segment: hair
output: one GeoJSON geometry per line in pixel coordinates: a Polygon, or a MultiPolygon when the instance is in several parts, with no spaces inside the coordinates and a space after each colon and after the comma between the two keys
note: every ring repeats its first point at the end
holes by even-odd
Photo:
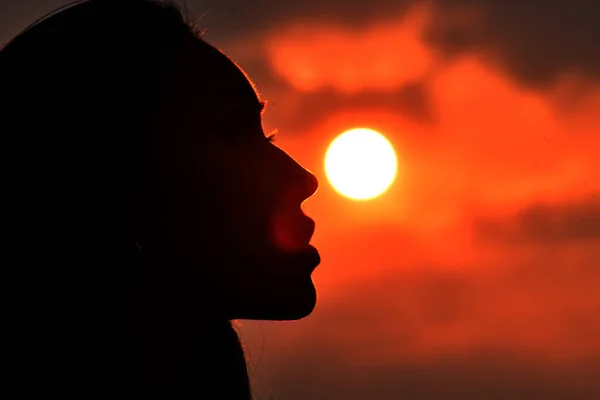
{"type": "MultiPolygon", "coordinates": [[[[169,0],[84,0],[68,4],[37,21],[4,46],[0,52],[0,127],[8,170],[4,185],[4,229],[11,241],[4,243],[10,255],[4,255],[12,275],[14,324],[21,369],[16,368],[19,374],[47,390],[40,380],[64,390],[85,387],[85,391],[115,390],[119,379],[127,379],[128,367],[120,365],[123,350],[122,331],[127,317],[123,311],[137,257],[132,238],[140,223],[140,199],[150,197],[159,203],[162,189],[151,185],[155,180],[151,132],[159,112],[186,102],[186,86],[176,87],[175,78],[191,48],[201,60],[195,79],[218,80],[222,63],[210,61],[219,53],[201,38],[201,31],[191,22],[187,13],[169,0]],[[67,370],[57,368],[59,364],[71,364],[67,370]]],[[[225,398],[251,398],[244,354],[238,336],[229,320],[211,333],[207,349],[220,349],[219,353],[197,362],[207,364],[194,384],[199,392],[217,386],[225,398]],[[228,383],[221,385],[214,380],[217,374],[227,375],[228,383]],[[211,371],[216,359],[223,370],[211,371]]],[[[206,92],[206,108],[198,111],[198,121],[208,124],[215,105],[210,99],[216,93],[206,92]]]]}

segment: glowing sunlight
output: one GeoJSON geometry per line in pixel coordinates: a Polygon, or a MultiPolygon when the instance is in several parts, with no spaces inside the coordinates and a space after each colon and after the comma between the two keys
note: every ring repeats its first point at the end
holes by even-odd
{"type": "Polygon", "coordinates": [[[367,200],[378,196],[387,190],[396,177],[397,167],[397,160],[395,152],[389,141],[381,133],[365,128],[355,128],[342,133],[330,144],[325,157],[325,172],[331,184],[335,190],[346,197],[356,200],[367,200]]]}

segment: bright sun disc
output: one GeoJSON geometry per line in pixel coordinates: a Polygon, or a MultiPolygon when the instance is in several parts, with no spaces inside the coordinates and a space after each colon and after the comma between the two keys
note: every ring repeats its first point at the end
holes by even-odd
{"type": "Polygon", "coordinates": [[[397,161],[395,152],[390,142],[382,135],[374,130],[363,128],[355,128],[342,133],[333,140],[326,153],[325,160],[325,172],[333,188],[344,196],[356,200],[367,200],[378,196],[388,189],[394,180],[397,172],[397,161]]]}

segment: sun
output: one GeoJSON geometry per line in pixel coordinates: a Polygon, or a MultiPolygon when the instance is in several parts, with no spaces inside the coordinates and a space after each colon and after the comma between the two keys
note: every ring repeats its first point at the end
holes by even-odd
{"type": "Polygon", "coordinates": [[[344,196],[356,200],[366,200],[374,198],[380,195],[388,189],[395,179],[397,171],[397,161],[396,154],[392,145],[382,134],[374,130],[365,128],[355,128],[346,131],[335,138],[329,146],[325,156],[325,172],[329,181],[335,190],[344,196]]]}

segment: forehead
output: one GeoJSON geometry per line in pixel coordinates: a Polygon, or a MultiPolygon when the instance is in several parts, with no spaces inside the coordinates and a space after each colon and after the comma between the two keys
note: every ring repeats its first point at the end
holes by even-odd
{"type": "Polygon", "coordinates": [[[192,79],[197,96],[203,96],[208,101],[214,102],[216,106],[239,109],[248,112],[258,112],[262,111],[263,104],[253,82],[237,64],[216,48],[199,39],[191,52],[192,79]]]}

